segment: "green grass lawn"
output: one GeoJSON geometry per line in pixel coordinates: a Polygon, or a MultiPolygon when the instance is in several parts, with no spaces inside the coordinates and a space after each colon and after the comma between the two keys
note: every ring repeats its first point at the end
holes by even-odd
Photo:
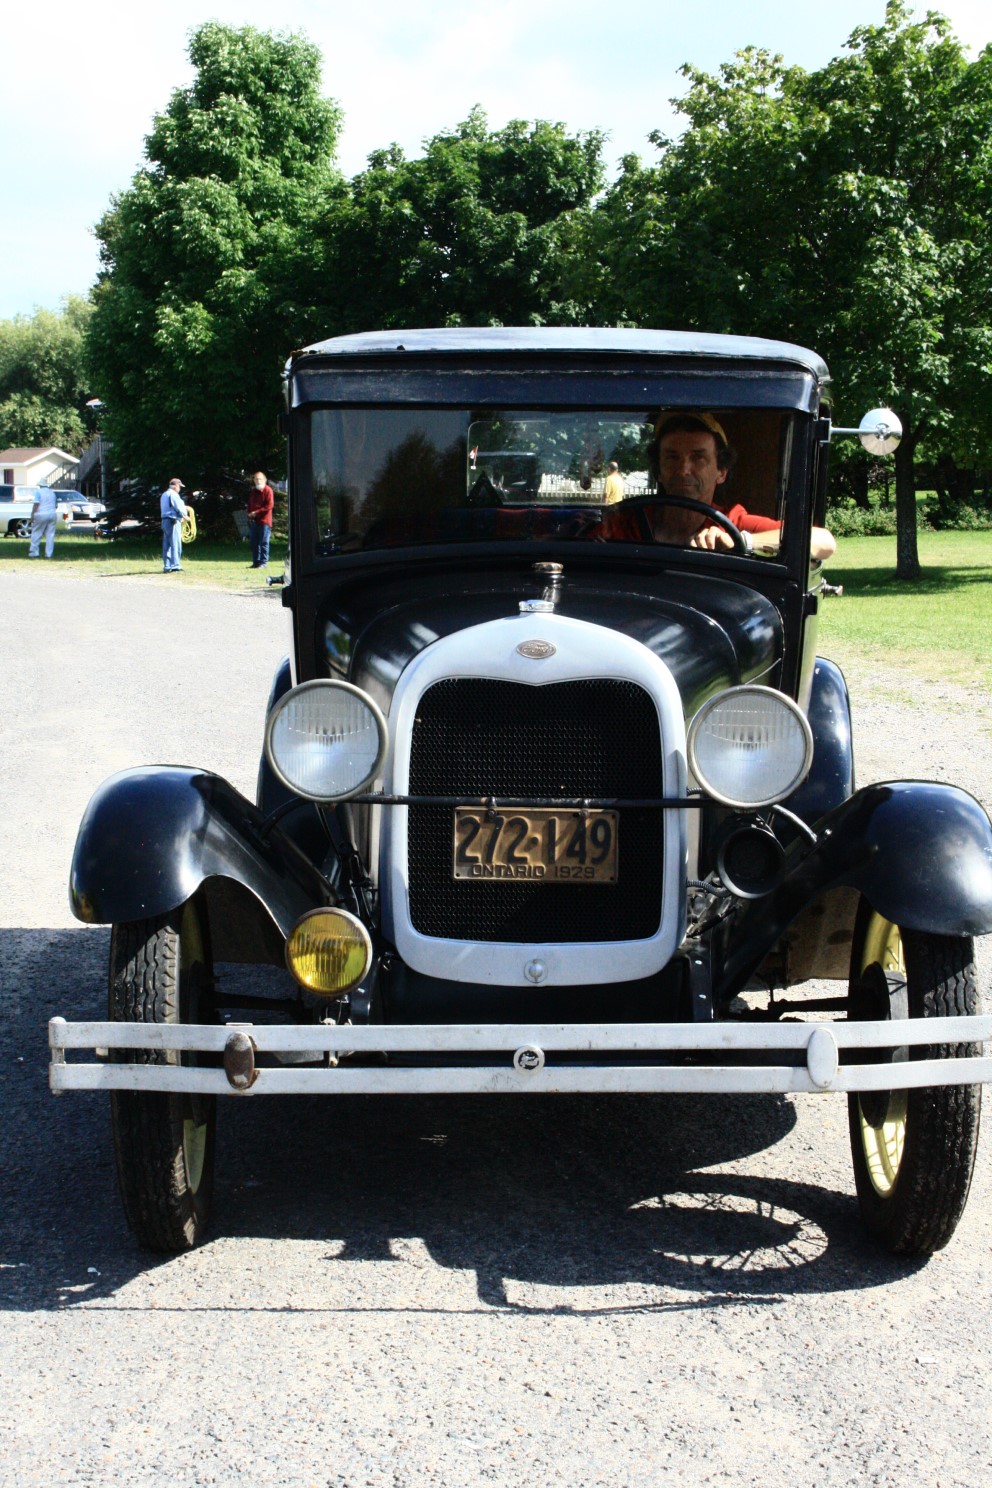
{"type": "MultiPolygon", "coordinates": [[[[855,659],[897,672],[909,693],[913,676],[943,677],[958,684],[992,686],[992,532],[920,534],[921,579],[909,583],[894,579],[895,539],[890,537],[843,538],[825,573],[831,583],[844,585],[844,597],[822,601],[819,650],[844,664],[855,659]]],[[[155,582],[245,590],[265,585],[265,573],[251,570],[248,543],[211,541],[202,537],[185,547],[182,574],[168,577],[161,574],[160,539],[153,537],[99,541],[88,535],[59,535],[52,562],[42,562],[46,572],[99,577],[143,577],[155,582]]],[[[0,573],[28,569],[27,539],[0,538],[0,573]]],[[[269,573],[280,575],[286,548],[285,540],[276,538],[272,544],[269,573]]]]}
{"type": "Polygon", "coordinates": [[[840,538],[837,555],[824,567],[829,583],[844,585],[843,598],[827,598],[821,604],[819,650],[843,663],[846,656],[899,670],[908,680],[914,675],[945,678],[959,684],[992,687],[992,532],[920,533],[919,548],[923,576],[910,582],[895,580],[895,537],[840,538]]]}
{"type": "MultiPolygon", "coordinates": [[[[0,573],[21,571],[41,564],[45,572],[83,577],[144,577],[164,583],[243,590],[264,586],[267,572],[250,569],[251,555],[249,543],[234,541],[220,542],[201,537],[184,546],[182,573],[167,576],[162,573],[161,538],[157,536],[119,538],[112,541],[97,540],[91,535],[59,535],[56,539],[54,556],[52,561],[27,559],[28,539],[0,537],[0,573]]],[[[286,551],[285,539],[272,540],[268,573],[274,576],[281,575],[286,551]]]]}

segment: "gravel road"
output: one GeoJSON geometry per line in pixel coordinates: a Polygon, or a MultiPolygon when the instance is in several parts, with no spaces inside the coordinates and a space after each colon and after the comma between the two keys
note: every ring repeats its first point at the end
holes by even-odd
{"type": "MultiPolygon", "coordinates": [[[[277,591],[235,595],[196,590],[173,578],[81,580],[44,572],[0,575],[8,704],[0,777],[8,809],[0,936],[0,1099],[5,1200],[0,1227],[0,1484],[317,1485],[321,1488],[470,1488],[477,1484],[859,1485],[976,1488],[992,1479],[990,1285],[992,1158],[985,1134],[969,1209],[951,1246],[925,1265],[893,1262],[868,1248],[855,1213],[843,1098],[411,1099],[224,1103],[214,1226],[209,1242],[190,1256],[162,1261],[137,1251],[124,1227],[114,1185],[105,1098],[47,1094],[46,1019],[102,1009],[108,932],[72,921],[64,889],[75,829],[92,786],[115,768],[148,761],[195,763],[218,771],[252,794],[268,680],[287,639],[277,591]]],[[[861,782],[897,773],[953,779],[992,804],[992,709],[988,696],[922,686],[869,703],[870,669],[851,668],[861,782]]]]}

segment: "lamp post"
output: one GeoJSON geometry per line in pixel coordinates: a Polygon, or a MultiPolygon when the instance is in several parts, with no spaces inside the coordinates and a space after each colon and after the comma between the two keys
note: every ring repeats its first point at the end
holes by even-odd
{"type": "MultiPolygon", "coordinates": [[[[106,506],[106,456],[104,439],[98,421],[97,433],[98,449],[100,464],[100,500],[102,505],[106,506]]],[[[99,411],[104,408],[104,402],[98,398],[88,400],[86,406],[93,409],[99,421],[99,411]]]]}

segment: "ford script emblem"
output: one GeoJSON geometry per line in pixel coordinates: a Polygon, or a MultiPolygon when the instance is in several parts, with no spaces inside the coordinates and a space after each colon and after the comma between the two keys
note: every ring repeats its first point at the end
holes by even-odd
{"type": "Polygon", "coordinates": [[[517,652],[528,659],[539,660],[547,659],[556,653],[556,646],[548,641],[537,639],[531,639],[520,643],[516,648],[517,652]]]}

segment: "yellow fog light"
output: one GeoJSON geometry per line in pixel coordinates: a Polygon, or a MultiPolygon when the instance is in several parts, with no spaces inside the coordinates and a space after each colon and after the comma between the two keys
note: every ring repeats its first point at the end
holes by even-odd
{"type": "Polygon", "coordinates": [[[318,995],[332,997],[343,995],[361,982],[368,972],[372,958],[372,944],[367,929],[356,916],[340,908],[320,908],[308,912],[295,925],[287,941],[286,956],[289,969],[303,987],[318,995]]]}

